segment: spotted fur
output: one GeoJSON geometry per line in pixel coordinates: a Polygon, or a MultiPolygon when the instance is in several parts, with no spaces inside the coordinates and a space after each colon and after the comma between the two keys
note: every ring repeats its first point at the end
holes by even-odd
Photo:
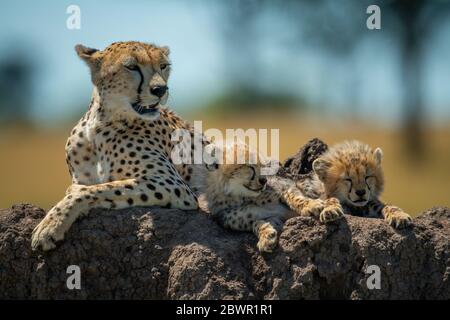
{"type": "Polygon", "coordinates": [[[173,112],[161,106],[166,102],[168,94],[167,85],[170,69],[168,48],[137,42],[118,42],[111,45],[102,51],[88,48],[80,45],[76,47],[77,54],[89,65],[94,86],[91,103],[88,110],[71,132],[66,145],[66,159],[72,179],[72,184],[67,190],[65,197],[51,209],[35,229],[32,236],[32,247],[47,250],[54,248],[55,242],[63,239],[65,233],[79,216],[87,214],[91,208],[119,209],[135,206],[146,206],[155,205],[190,210],[198,208],[196,196],[188,185],[191,180],[193,165],[173,165],[170,152],[175,148],[170,136],[176,129],[187,129],[193,138],[194,133],[192,127],[173,112]]]}
{"type": "MultiPolygon", "coordinates": [[[[273,176],[265,177],[261,175],[262,163],[253,164],[249,160],[252,153],[245,146],[245,164],[217,164],[211,165],[203,180],[204,188],[209,209],[213,217],[224,227],[240,231],[253,231],[258,238],[258,247],[260,251],[269,252],[276,247],[278,240],[278,233],[286,219],[298,215],[319,217],[322,222],[326,223],[340,218],[343,214],[339,202],[335,199],[320,200],[307,198],[302,193],[295,185],[293,181],[273,176]]],[[[235,153],[239,146],[235,145],[228,145],[224,153],[235,153]]]]}
{"type": "Polygon", "coordinates": [[[345,213],[365,217],[382,217],[392,226],[396,228],[400,228],[408,226],[412,223],[412,218],[400,208],[390,205],[385,204],[379,199],[384,187],[384,179],[381,161],[383,154],[380,148],[373,149],[366,144],[356,141],[346,141],[331,148],[324,154],[313,162],[313,169],[317,176],[319,183],[311,183],[316,189],[321,190],[323,200],[332,197],[338,198],[345,211],[345,213]]]}

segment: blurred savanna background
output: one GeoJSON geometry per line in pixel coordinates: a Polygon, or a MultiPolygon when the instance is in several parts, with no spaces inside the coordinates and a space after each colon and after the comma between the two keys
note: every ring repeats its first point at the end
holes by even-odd
{"type": "Polygon", "coordinates": [[[280,161],[295,153],[309,138],[318,137],[330,144],[347,139],[358,139],[383,149],[386,180],[385,201],[396,204],[414,215],[435,205],[450,206],[450,58],[450,0],[392,0],[388,1],[344,0],[294,0],[162,1],[31,1],[18,0],[1,4],[0,14],[0,126],[0,209],[21,202],[29,202],[47,209],[61,198],[70,182],[64,154],[65,141],[71,129],[87,108],[92,88],[87,67],[78,59],[73,48],[78,42],[101,50],[113,41],[134,40],[166,45],[171,48],[172,70],[169,105],[187,120],[203,120],[203,128],[280,129],[280,161]],[[380,7],[381,29],[370,30],[366,24],[368,6],[374,4],[380,7]],[[80,8],[80,29],[68,28],[67,23],[74,11],[66,11],[71,4],[80,8]]]}

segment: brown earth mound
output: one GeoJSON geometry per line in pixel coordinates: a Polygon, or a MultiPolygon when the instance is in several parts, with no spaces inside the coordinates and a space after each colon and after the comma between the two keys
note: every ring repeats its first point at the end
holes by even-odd
{"type": "Polygon", "coordinates": [[[433,208],[414,220],[414,228],[397,232],[379,219],[367,219],[349,216],[331,225],[323,225],[312,218],[298,217],[287,221],[280,238],[280,245],[274,253],[261,255],[256,249],[256,239],[252,234],[233,232],[220,228],[203,212],[186,212],[170,209],[152,208],[137,208],[117,211],[95,210],[87,217],[75,223],[64,240],[51,252],[32,252],[30,246],[31,231],[44,215],[44,211],[31,205],[23,204],[0,211],[0,298],[51,299],[109,298],[122,299],[304,299],[332,298],[345,299],[450,299],[450,208],[433,208]],[[81,290],[69,290],[66,285],[69,265],[79,265],[81,272],[81,290]],[[369,265],[377,265],[381,271],[381,289],[368,289],[366,283],[371,273],[365,272],[369,265]]]}

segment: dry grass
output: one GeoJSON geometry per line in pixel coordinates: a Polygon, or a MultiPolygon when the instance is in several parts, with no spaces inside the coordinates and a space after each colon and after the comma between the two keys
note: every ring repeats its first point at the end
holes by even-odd
{"type": "MultiPolygon", "coordinates": [[[[257,117],[210,118],[203,121],[204,130],[212,127],[221,129],[232,128],[280,128],[280,156],[282,160],[297,151],[300,146],[312,137],[319,137],[328,143],[333,143],[347,139],[358,139],[383,148],[386,183],[386,189],[383,197],[385,201],[398,205],[413,215],[433,206],[450,206],[450,128],[432,129],[427,130],[427,158],[419,165],[405,155],[399,131],[379,128],[367,124],[357,123],[320,122],[312,120],[301,120],[298,115],[279,118],[263,116],[257,117]]],[[[64,149],[65,141],[70,128],[58,129],[60,130],[34,132],[27,129],[4,130],[0,132],[0,176],[2,180],[0,187],[0,207],[3,208],[19,202],[29,202],[47,209],[62,197],[70,181],[65,162],[64,149]]]]}

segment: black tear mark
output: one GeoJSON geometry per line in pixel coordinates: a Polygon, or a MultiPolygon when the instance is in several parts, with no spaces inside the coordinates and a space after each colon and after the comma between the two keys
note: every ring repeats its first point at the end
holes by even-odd
{"type": "Polygon", "coordinates": [[[142,91],[142,87],[144,79],[144,77],[141,70],[139,66],[135,67],[138,68],[135,70],[137,70],[140,76],[140,82],[138,87],[138,91],[137,91],[139,95],[140,95],[142,91]]]}

